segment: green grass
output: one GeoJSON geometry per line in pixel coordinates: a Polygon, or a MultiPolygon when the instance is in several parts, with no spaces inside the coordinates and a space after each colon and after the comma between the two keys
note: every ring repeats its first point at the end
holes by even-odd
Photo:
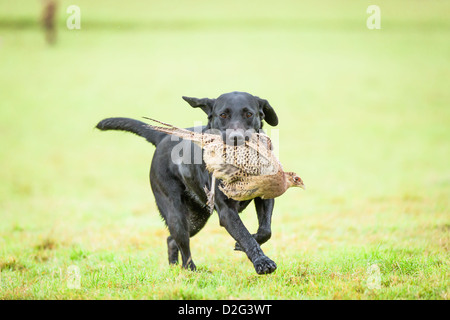
{"type": "MultiPolygon", "coordinates": [[[[367,1],[321,1],[303,5],[296,1],[258,2],[227,1],[220,5],[209,1],[148,2],[145,8],[140,1],[78,1],[82,14],[82,30],[69,31],[65,27],[65,9],[72,1],[59,1],[58,43],[48,48],[38,24],[39,1],[0,2],[0,299],[450,299],[449,273],[450,227],[450,92],[447,85],[450,74],[449,2],[380,1],[382,30],[368,30],[365,25],[367,1]],[[246,91],[269,100],[280,118],[278,147],[283,167],[300,173],[308,190],[290,190],[276,201],[272,239],[261,248],[279,265],[275,273],[258,277],[244,253],[233,251],[234,241],[213,215],[204,230],[191,239],[193,258],[199,270],[193,273],[167,265],[166,230],[158,214],[148,182],[148,170],[154,147],[131,134],[94,131],[96,122],[108,116],[149,116],[181,126],[190,126],[196,121],[206,121],[204,114],[189,107],[180,96],[212,97],[234,90],[246,91]],[[380,289],[371,289],[369,267],[376,264],[380,271],[380,289]],[[79,268],[80,288],[71,288],[71,268],[79,268]]],[[[253,207],[240,215],[252,233],[258,228],[253,207]]]]}

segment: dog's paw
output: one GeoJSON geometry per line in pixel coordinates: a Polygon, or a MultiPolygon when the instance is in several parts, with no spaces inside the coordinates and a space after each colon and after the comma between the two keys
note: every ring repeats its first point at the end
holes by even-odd
{"type": "Polygon", "coordinates": [[[262,256],[258,258],[253,262],[256,272],[259,274],[268,274],[273,272],[276,270],[277,266],[274,261],[273,261],[269,258],[266,256],[262,256]]]}

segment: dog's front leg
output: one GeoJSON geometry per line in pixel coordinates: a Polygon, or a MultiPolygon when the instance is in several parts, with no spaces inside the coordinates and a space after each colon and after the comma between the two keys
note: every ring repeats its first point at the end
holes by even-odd
{"type": "Polygon", "coordinates": [[[277,267],[275,263],[264,254],[258,243],[253,236],[252,236],[244,225],[238,214],[236,206],[228,205],[227,201],[216,200],[216,206],[219,216],[220,225],[224,227],[233,238],[234,238],[253,264],[255,269],[258,274],[267,274],[273,272],[277,267]]]}
{"type": "MultiPolygon", "coordinates": [[[[257,214],[258,222],[258,228],[257,232],[253,236],[257,242],[261,245],[266,242],[271,238],[271,219],[274,206],[274,199],[267,199],[255,198],[254,201],[257,214]]],[[[240,243],[236,243],[235,250],[239,251],[243,251],[239,244],[240,243]]]]}
{"type": "Polygon", "coordinates": [[[257,213],[258,223],[259,224],[257,232],[254,236],[256,240],[260,245],[268,241],[271,237],[271,221],[274,205],[275,199],[267,199],[255,198],[254,201],[257,213]]]}

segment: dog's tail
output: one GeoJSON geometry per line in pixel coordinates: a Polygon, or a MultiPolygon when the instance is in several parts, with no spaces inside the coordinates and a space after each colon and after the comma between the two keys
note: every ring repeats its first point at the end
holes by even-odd
{"type": "Polygon", "coordinates": [[[167,134],[162,132],[157,131],[150,128],[146,123],[136,120],[128,118],[114,117],[116,118],[108,118],[101,121],[95,127],[103,131],[110,130],[118,130],[131,132],[137,135],[144,137],[148,141],[154,145],[157,146],[159,143],[167,134]]]}

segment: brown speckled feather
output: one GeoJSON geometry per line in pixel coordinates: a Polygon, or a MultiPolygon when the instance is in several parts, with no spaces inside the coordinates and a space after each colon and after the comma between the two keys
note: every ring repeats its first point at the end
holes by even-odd
{"type": "MultiPolygon", "coordinates": [[[[200,146],[204,150],[203,157],[207,170],[212,173],[213,178],[222,180],[222,184],[218,188],[228,197],[238,201],[249,200],[258,197],[265,199],[278,197],[286,191],[289,187],[294,186],[304,187],[302,180],[295,174],[291,172],[284,172],[281,164],[274,154],[272,144],[270,138],[266,135],[262,133],[255,133],[243,144],[239,146],[231,146],[226,144],[220,135],[198,132],[194,132],[184,129],[149,118],[145,118],[164,125],[166,127],[148,125],[151,129],[180,137],[180,138],[190,140],[200,146]]],[[[209,195],[209,205],[213,206],[213,190],[211,195],[209,195]]]]}

